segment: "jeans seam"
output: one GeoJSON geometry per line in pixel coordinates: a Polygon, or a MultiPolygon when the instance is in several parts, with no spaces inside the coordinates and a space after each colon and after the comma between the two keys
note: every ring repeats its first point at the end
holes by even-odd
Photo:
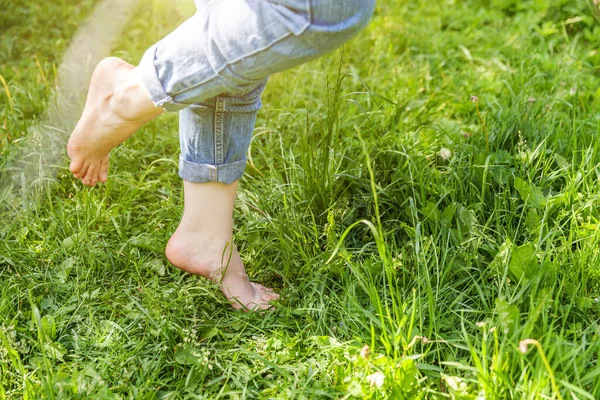
{"type": "Polygon", "coordinates": [[[223,154],[223,120],[224,116],[225,102],[223,98],[217,96],[215,104],[215,113],[214,117],[215,122],[214,131],[214,137],[215,165],[219,165],[224,163],[223,154]]]}

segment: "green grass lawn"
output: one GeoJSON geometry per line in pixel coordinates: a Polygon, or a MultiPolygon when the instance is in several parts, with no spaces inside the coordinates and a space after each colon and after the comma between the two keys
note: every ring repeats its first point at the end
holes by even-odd
{"type": "MultiPolygon", "coordinates": [[[[30,191],[12,166],[52,100],[56,67],[78,24],[91,10],[95,1],[58,0],[47,2],[0,0],[0,183],[0,399],[74,398],[113,399],[319,398],[460,399],[600,399],[600,119],[600,28],[597,5],[588,0],[381,0],[369,28],[338,52],[270,79],[237,202],[235,237],[252,278],[280,290],[284,298],[272,313],[235,313],[212,283],[177,270],[163,257],[164,246],[178,223],[182,208],[182,184],[176,172],[178,154],[177,115],[166,115],[151,123],[112,153],[109,183],[88,190],[68,175],[66,154],[54,177],[30,191]]],[[[135,64],[147,46],[175,27],[190,11],[189,3],[145,0],[113,52],[135,64]]]]}

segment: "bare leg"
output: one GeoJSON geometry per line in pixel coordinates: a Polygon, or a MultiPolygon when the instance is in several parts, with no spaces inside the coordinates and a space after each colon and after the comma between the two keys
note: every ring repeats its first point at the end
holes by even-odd
{"type": "Polygon", "coordinates": [[[238,182],[232,184],[214,183],[192,183],[184,180],[185,206],[183,216],[179,226],[167,245],[166,256],[177,267],[190,273],[203,276],[219,284],[223,292],[233,307],[237,309],[269,309],[269,301],[278,299],[279,295],[261,285],[250,282],[239,254],[232,243],[233,223],[232,215],[238,182]]]}
{"type": "Polygon", "coordinates": [[[85,185],[93,186],[99,182],[106,182],[108,174],[109,152],[116,146],[124,141],[143,125],[162,113],[162,109],[154,105],[137,72],[135,67],[118,58],[112,57],[102,60],[94,70],[90,83],[86,104],[81,118],[77,124],[69,140],[67,148],[68,154],[71,160],[70,169],[74,176],[82,180],[85,185]]]}

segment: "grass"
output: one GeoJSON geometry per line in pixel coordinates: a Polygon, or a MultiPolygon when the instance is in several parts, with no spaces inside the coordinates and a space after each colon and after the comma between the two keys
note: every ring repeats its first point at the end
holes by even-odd
{"type": "MultiPolygon", "coordinates": [[[[371,26],[341,51],[270,79],[238,200],[236,239],[252,277],[281,291],[285,298],[271,314],[247,314],[231,311],[212,284],[171,267],[161,253],[181,214],[181,183],[175,172],[178,148],[176,115],[158,119],[112,153],[112,180],[96,189],[85,189],[68,175],[66,159],[53,180],[38,194],[2,187],[0,251],[0,398],[311,398],[594,399],[600,397],[599,190],[600,65],[598,12],[590,1],[455,0],[444,3],[392,0],[380,3],[371,26]]],[[[1,73],[12,96],[0,95],[1,167],[19,155],[21,133],[36,124],[52,94],[52,64],[92,4],[67,1],[39,4],[30,1],[0,6],[0,26],[15,21],[0,41],[1,73]],[[48,15],[61,18],[37,24],[48,15]],[[24,51],[7,52],[18,44],[24,51]]],[[[114,53],[134,63],[149,44],[171,29],[190,12],[186,2],[172,7],[159,1],[143,4],[114,53]]],[[[15,172],[3,170],[5,181],[15,172]]]]}
{"type": "Polygon", "coordinates": [[[16,2],[9,0],[0,0],[0,28],[2,32],[0,39],[0,109],[0,155],[8,144],[25,136],[32,120],[36,118],[44,111],[47,100],[55,86],[57,64],[79,22],[90,10],[95,2],[91,0],[76,1],[72,0],[63,0],[51,2],[16,2]]]}

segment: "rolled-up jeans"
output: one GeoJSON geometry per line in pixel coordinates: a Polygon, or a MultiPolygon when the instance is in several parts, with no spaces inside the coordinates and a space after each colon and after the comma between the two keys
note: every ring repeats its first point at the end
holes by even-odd
{"type": "Polygon", "coordinates": [[[181,152],[178,175],[189,182],[214,182],[231,183],[241,178],[245,170],[246,157],[258,111],[262,105],[260,97],[269,75],[291,68],[329,52],[342,45],[366,26],[374,10],[375,0],[196,0],[197,12],[170,34],[147,50],[138,67],[145,85],[154,104],[167,110],[180,112],[180,138],[181,152]]]}

